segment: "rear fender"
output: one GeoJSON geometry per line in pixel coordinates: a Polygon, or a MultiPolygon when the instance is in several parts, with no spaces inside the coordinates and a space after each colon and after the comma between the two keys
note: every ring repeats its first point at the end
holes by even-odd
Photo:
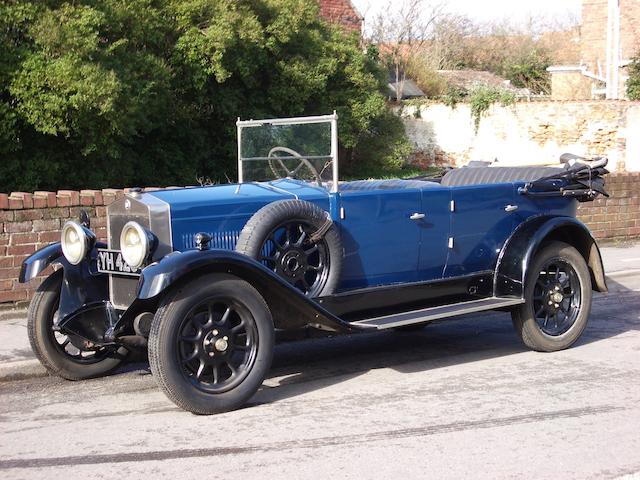
{"type": "Polygon", "coordinates": [[[152,301],[159,302],[168,291],[208,273],[228,273],[246,281],[259,291],[271,310],[276,328],[285,330],[303,328],[309,326],[326,331],[345,332],[354,330],[348,324],[326,310],[313,300],[307,297],[297,289],[255,260],[239,253],[227,250],[212,249],[203,251],[191,250],[184,252],[175,252],[166,256],[162,260],[147,267],[142,270],[136,298],[140,301],[152,301]]]}
{"type": "Polygon", "coordinates": [[[584,258],[589,268],[592,281],[592,287],[595,291],[604,292],[608,291],[600,252],[596,242],[586,226],[578,220],[572,217],[554,217],[542,215],[531,218],[519,225],[506,242],[499,255],[494,280],[494,291],[496,296],[523,296],[529,267],[535,255],[543,245],[551,241],[562,241],[576,248],[584,258]]]}

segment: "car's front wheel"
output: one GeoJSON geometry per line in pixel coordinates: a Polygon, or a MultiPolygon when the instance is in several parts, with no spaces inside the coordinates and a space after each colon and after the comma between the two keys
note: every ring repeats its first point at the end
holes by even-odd
{"type": "Polygon", "coordinates": [[[125,349],[121,348],[116,351],[109,347],[85,348],[82,339],[76,338],[72,335],[59,331],[56,327],[58,319],[58,309],[63,278],[63,270],[59,270],[48,277],[39,287],[32,298],[27,315],[27,328],[30,344],[35,355],[50,374],[57,375],[69,380],[78,380],[102,376],[112,371],[120,365],[127,353],[125,349]]]}
{"type": "Polygon", "coordinates": [[[561,350],[569,347],[578,339],[586,327],[591,308],[592,294],[591,277],[585,260],[575,248],[562,242],[553,242],[546,246],[536,255],[529,271],[525,287],[525,303],[512,312],[514,327],[525,344],[534,350],[547,352],[561,350]]]}
{"type": "Polygon", "coordinates": [[[269,309],[261,295],[247,282],[227,274],[213,274],[197,278],[170,293],[163,301],[153,320],[149,338],[149,359],[151,370],[160,387],[175,404],[184,409],[197,414],[210,414],[232,410],[240,407],[259,389],[270,367],[274,345],[274,327],[269,309]]]}

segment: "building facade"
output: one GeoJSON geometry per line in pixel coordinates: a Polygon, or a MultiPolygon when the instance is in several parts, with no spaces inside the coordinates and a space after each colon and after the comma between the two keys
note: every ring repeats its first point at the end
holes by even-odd
{"type": "Polygon", "coordinates": [[[634,57],[640,54],[640,0],[582,0],[582,22],[580,34],[580,65],[550,67],[549,71],[552,75],[552,96],[557,99],[584,99],[599,98],[616,99],[625,98],[625,86],[627,78],[626,68],[634,57]]]}
{"type": "Polygon", "coordinates": [[[319,0],[320,10],[320,15],[327,20],[333,23],[339,24],[350,30],[361,33],[364,19],[355,7],[350,0],[319,0]]]}

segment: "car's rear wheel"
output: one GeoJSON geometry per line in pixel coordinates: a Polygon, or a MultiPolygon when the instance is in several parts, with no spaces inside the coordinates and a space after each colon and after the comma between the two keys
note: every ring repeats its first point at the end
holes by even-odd
{"type": "Polygon", "coordinates": [[[233,276],[222,274],[213,274],[198,278],[173,291],[164,299],[153,320],[149,338],[149,360],[151,369],[160,387],[175,404],[188,411],[199,414],[210,414],[232,410],[240,407],[257,391],[265,377],[270,366],[274,345],[274,328],[270,312],[263,298],[250,284],[233,276]]]}
{"type": "Polygon", "coordinates": [[[584,258],[573,246],[560,242],[553,242],[546,246],[536,255],[529,271],[525,287],[525,303],[512,311],[512,319],[516,330],[525,344],[534,350],[547,352],[561,350],[569,347],[578,339],[586,327],[591,308],[592,290],[590,274],[584,258]]]}
{"type": "Polygon", "coordinates": [[[259,210],[247,223],[241,233],[237,243],[236,250],[259,261],[308,296],[313,297],[328,295],[335,291],[339,281],[342,259],[342,247],[339,232],[324,210],[309,202],[297,200],[285,200],[269,204],[259,210]]]}
{"type": "Polygon", "coordinates": [[[58,309],[63,278],[63,271],[59,270],[48,277],[37,289],[31,301],[27,316],[27,330],[32,350],[41,363],[50,374],[59,376],[69,380],[78,380],[102,376],[112,371],[120,365],[127,353],[125,349],[121,348],[116,351],[109,347],[88,348],[82,347],[83,340],[55,329],[58,318],[58,309]]]}

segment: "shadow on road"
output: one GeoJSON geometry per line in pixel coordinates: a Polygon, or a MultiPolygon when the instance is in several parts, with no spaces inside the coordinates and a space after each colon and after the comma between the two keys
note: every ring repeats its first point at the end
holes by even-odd
{"type": "MultiPolygon", "coordinates": [[[[253,400],[258,403],[269,403],[290,398],[347,381],[378,368],[392,368],[400,374],[425,371],[521,353],[529,351],[516,336],[508,313],[495,312],[484,314],[473,314],[456,319],[429,324],[425,328],[412,332],[387,331],[285,343],[277,346],[271,373],[264,386],[253,400]]],[[[611,291],[616,293],[597,295],[594,299],[590,321],[585,331],[573,348],[578,348],[640,328],[640,292],[610,280],[609,285],[611,291]]]]}

